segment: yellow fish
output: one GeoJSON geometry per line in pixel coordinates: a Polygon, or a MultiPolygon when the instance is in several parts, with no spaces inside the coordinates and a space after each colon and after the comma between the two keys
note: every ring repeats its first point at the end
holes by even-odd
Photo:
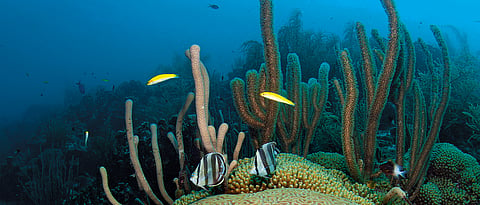
{"type": "Polygon", "coordinates": [[[161,74],[159,75],[158,75],[150,79],[147,83],[147,85],[153,85],[173,78],[177,78],[179,77],[175,74],[161,74]]]}
{"type": "Polygon", "coordinates": [[[261,96],[266,98],[272,100],[282,103],[290,105],[295,106],[295,103],[294,103],[286,98],[278,94],[271,92],[263,92],[259,94],[261,95],[261,96]]]}

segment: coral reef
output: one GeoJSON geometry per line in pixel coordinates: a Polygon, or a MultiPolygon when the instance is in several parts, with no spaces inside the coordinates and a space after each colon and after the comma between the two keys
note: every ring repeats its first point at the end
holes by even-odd
{"type": "MultiPolygon", "coordinates": [[[[271,195],[268,193],[282,193],[291,195],[292,197],[307,193],[312,194],[314,198],[321,196],[327,196],[332,199],[341,200],[345,203],[368,204],[379,204],[385,193],[375,191],[362,184],[357,183],[344,173],[334,169],[329,169],[317,164],[311,162],[302,157],[292,154],[282,153],[277,156],[277,168],[274,174],[269,178],[258,177],[250,174],[249,172],[253,165],[253,158],[247,158],[239,160],[239,166],[232,171],[229,177],[225,195],[210,199],[208,196],[205,202],[217,202],[222,199],[227,201],[234,200],[240,204],[244,204],[253,200],[257,200],[258,195],[244,195],[247,193],[263,193],[259,196],[265,197],[271,195]],[[263,191],[270,190],[267,192],[263,191]]],[[[202,191],[181,197],[174,203],[178,204],[187,204],[209,195],[206,192],[202,191]]],[[[293,197],[290,202],[296,201],[293,197]]],[[[279,198],[271,200],[281,200],[279,198]]],[[[199,201],[201,205],[202,200],[199,201]]]]}
{"type": "MultiPolygon", "coordinates": [[[[214,73],[209,75],[200,58],[200,48],[194,45],[186,53],[190,61],[177,58],[176,65],[159,69],[187,76],[191,65],[194,78],[181,78],[177,84],[164,83],[162,89],[146,86],[140,81],[125,82],[111,89],[99,88],[93,93],[86,93],[76,105],[66,104],[62,115],[37,120],[40,128],[25,126],[37,131],[32,144],[24,151],[19,150],[0,165],[0,180],[3,184],[1,200],[38,204],[106,204],[108,199],[111,203],[186,204],[231,203],[233,199],[239,204],[262,203],[266,200],[270,203],[299,203],[382,204],[392,196],[406,197],[404,189],[415,204],[480,204],[480,165],[474,158],[450,144],[434,144],[440,140],[454,141],[480,156],[480,113],[478,83],[478,59],[466,53],[453,59],[451,67],[446,44],[436,26],[430,27],[440,47],[435,48],[420,40],[413,44],[406,28],[399,19],[392,0],[380,0],[389,18],[389,38],[382,38],[376,29],[369,40],[362,23],[352,23],[348,29],[349,41],[355,49],[336,51],[337,36],[303,31],[300,12],[294,13],[290,22],[280,30],[278,44],[273,30],[272,0],[260,0],[262,37],[264,45],[255,41],[246,42],[242,47],[247,56],[242,68],[232,72],[229,78],[245,76],[245,80],[238,78],[231,80],[231,92],[228,91],[228,81],[214,73]],[[188,179],[195,165],[206,152],[221,152],[229,166],[225,181],[221,186],[199,191],[188,179]],[[276,171],[268,179],[249,174],[253,164],[253,158],[241,158],[253,154],[255,148],[275,140],[285,152],[293,152],[307,157],[284,153],[278,155],[276,171]],[[407,179],[389,179],[377,169],[378,163],[387,158],[407,168],[407,179]],[[259,92],[273,91],[295,101],[295,108],[261,98],[259,92]],[[170,117],[177,111],[185,93],[192,90],[195,83],[195,94],[190,93],[184,106],[177,117],[170,117]],[[195,97],[196,115],[187,115],[188,107],[195,97]],[[128,97],[127,101],[126,132],[121,104],[128,97]],[[396,117],[386,118],[391,129],[382,129],[381,120],[389,114],[396,117]],[[314,150],[342,152],[344,154],[319,152],[308,155],[314,150]],[[83,138],[87,129],[91,136],[88,142],[83,138]],[[337,93],[329,92],[331,81],[337,93]],[[386,106],[393,106],[391,112],[385,114],[386,106]],[[301,76],[310,78],[307,83],[302,82],[301,76]],[[99,165],[105,166],[100,169],[102,179],[97,172],[99,165]],[[156,177],[158,186],[150,186],[156,177]],[[131,109],[135,100],[135,112],[131,109]],[[105,193],[101,188],[101,178],[105,193]],[[448,111],[446,107],[453,102],[448,111]],[[108,179],[106,169],[110,170],[108,179]],[[244,143],[247,149],[241,149],[244,143]]],[[[394,203],[405,203],[394,198],[394,203]]]]}
{"type": "Polygon", "coordinates": [[[252,167],[252,158],[246,158],[239,161],[239,166],[233,170],[230,176],[226,193],[232,194],[247,193],[253,193],[269,189],[284,188],[296,188],[307,189],[348,199],[356,203],[364,204],[373,203],[378,203],[382,194],[369,189],[366,185],[355,182],[343,172],[333,169],[329,169],[309,161],[303,158],[293,154],[283,153],[277,156],[277,169],[271,178],[261,178],[251,175],[249,172],[252,167]]]}

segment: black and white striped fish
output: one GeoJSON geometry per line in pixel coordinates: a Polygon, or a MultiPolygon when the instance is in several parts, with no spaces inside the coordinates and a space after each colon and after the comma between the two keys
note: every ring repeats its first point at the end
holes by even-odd
{"type": "Polygon", "coordinates": [[[206,186],[211,187],[217,186],[223,183],[226,172],[226,163],[223,155],[217,152],[209,153],[203,157],[198,165],[192,174],[190,181],[194,183],[197,186],[202,188],[203,190],[206,186]]]}
{"type": "Polygon", "coordinates": [[[276,165],[276,161],[275,157],[281,152],[276,148],[276,143],[274,142],[270,142],[265,144],[260,148],[256,151],[253,168],[250,170],[250,174],[252,174],[263,177],[269,177],[275,171],[276,165]]]}

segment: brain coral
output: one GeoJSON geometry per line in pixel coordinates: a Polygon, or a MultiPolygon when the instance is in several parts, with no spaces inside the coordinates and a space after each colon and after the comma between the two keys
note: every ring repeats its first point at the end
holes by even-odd
{"type": "Polygon", "coordinates": [[[320,204],[343,205],[356,204],[348,200],[342,198],[313,191],[309,190],[294,188],[284,188],[280,189],[267,189],[267,190],[255,193],[241,194],[228,194],[211,196],[200,200],[191,204],[233,204],[237,205],[264,204],[320,204]]]}

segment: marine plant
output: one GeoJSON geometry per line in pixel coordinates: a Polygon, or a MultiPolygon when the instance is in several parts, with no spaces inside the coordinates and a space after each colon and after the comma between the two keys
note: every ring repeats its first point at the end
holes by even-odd
{"type": "Polygon", "coordinates": [[[236,110],[243,121],[253,128],[255,132],[250,134],[256,148],[263,144],[272,141],[275,135],[279,136],[279,141],[283,151],[288,152],[308,154],[308,148],[322,112],[323,112],[328,94],[328,74],[330,67],[327,63],[321,65],[318,71],[318,80],[312,77],[307,84],[301,82],[301,78],[302,74],[300,61],[297,54],[291,53],[287,55],[285,76],[286,76],[285,82],[283,81],[278,44],[275,36],[273,32],[273,18],[272,5],[270,1],[261,1],[261,27],[264,46],[264,56],[266,63],[261,65],[259,71],[253,70],[249,70],[246,74],[246,82],[240,78],[235,78],[231,81],[230,85],[236,110]],[[285,96],[296,105],[293,107],[263,98],[259,94],[266,91],[273,92],[285,96]],[[305,139],[299,138],[300,134],[304,129],[306,133],[305,139]],[[285,84],[285,90],[283,90],[283,84],[285,84]]]}
{"type": "Polygon", "coordinates": [[[74,157],[68,159],[60,149],[51,148],[44,151],[36,158],[34,158],[28,162],[28,166],[23,166],[20,171],[20,181],[19,185],[24,189],[27,196],[32,204],[63,204],[71,200],[75,197],[74,190],[75,192],[75,187],[79,180],[79,159],[74,157]]]}
{"type": "MultiPolygon", "coordinates": [[[[262,1],[259,2],[261,6],[260,19],[262,37],[264,45],[264,54],[265,64],[262,64],[259,72],[253,71],[247,73],[247,77],[249,93],[251,107],[247,103],[245,96],[245,83],[241,78],[236,78],[231,81],[231,86],[237,111],[244,121],[252,127],[259,131],[251,135],[256,148],[263,144],[271,141],[274,135],[276,126],[276,121],[279,110],[279,104],[274,101],[270,101],[259,97],[260,90],[272,92],[279,94],[281,90],[283,81],[280,69],[280,59],[278,51],[278,46],[276,38],[273,32],[273,22],[272,1],[262,1]]],[[[298,104],[298,100],[293,102],[298,104]]]]}
{"type": "Polygon", "coordinates": [[[419,88],[418,84],[413,78],[415,62],[415,51],[406,28],[399,19],[392,0],[381,0],[389,19],[389,39],[386,46],[386,50],[376,49],[377,56],[373,55],[369,45],[362,25],[357,22],[357,34],[362,54],[363,77],[366,107],[362,107],[365,119],[360,119],[365,129],[362,133],[355,126],[358,119],[355,115],[356,106],[359,96],[357,79],[347,50],[342,51],[340,58],[344,72],[345,92],[338,85],[337,88],[340,99],[344,99],[342,113],[343,133],[342,131],[343,149],[350,175],[357,180],[366,182],[377,176],[374,169],[375,165],[376,140],[380,117],[387,101],[391,100],[396,106],[396,163],[402,165],[409,163],[410,170],[407,179],[401,183],[403,189],[412,194],[416,192],[423,181],[431,151],[434,143],[438,138],[441,123],[448,103],[450,91],[450,63],[445,43],[437,27],[431,26],[432,31],[442,51],[443,63],[443,74],[440,84],[440,89],[438,99],[430,102],[430,107],[427,108],[422,92],[419,88]],[[408,131],[412,133],[410,150],[411,156],[410,161],[404,160],[406,135],[407,131],[405,110],[407,93],[413,83],[415,106],[413,124],[413,129],[408,131]],[[382,63],[380,67],[375,67],[375,57],[379,57],[382,63]]]}
{"type": "Polygon", "coordinates": [[[469,117],[469,121],[465,124],[473,130],[473,131],[472,135],[468,138],[467,142],[471,143],[471,140],[475,140],[476,141],[480,140],[480,106],[478,105],[470,105],[468,108],[468,110],[462,113],[469,117]]]}
{"type": "MultiPolygon", "coordinates": [[[[339,38],[337,35],[323,31],[313,31],[304,29],[302,22],[302,13],[299,9],[295,9],[290,16],[289,21],[278,30],[278,44],[281,62],[282,73],[286,73],[286,68],[288,60],[288,56],[290,53],[294,53],[298,55],[300,64],[303,68],[301,75],[301,79],[308,79],[317,77],[318,73],[316,68],[319,68],[324,61],[333,67],[335,67],[339,64],[336,58],[336,49],[338,48],[339,38]]],[[[256,67],[251,67],[252,69],[256,67]]]]}
{"type": "Polygon", "coordinates": [[[242,77],[247,71],[251,69],[260,67],[260,65],[264,62],[263,59],[263,46],[260,42],[252,40],[250,40],[243,43],[242,44],[240,50],[243,54],[244,56],[235,60],[232,67],[232,71],[228,73],[228,79],[229,81],[236,77],[242,77]]]}
{"type": "Polygon", "coordinates": [[[459,55],[452,57],[452,83],[452,96],[446,113],[445,114],[445,122],[442,128],[440,138],[443,142],[448,142],[454,144],[464,151],[465,151],[473,155],[479,160],[480,158],[475,148],[480,141],[472,141],[471,139],[472,132],[477,133],[474,127],[470,126],[474,124],[475,120],[465,113],[475,114],[474,105],[480,103],[480,86],[477,81],[480,77],[480,60],[467,52],[463,52],[459,55]]]}

